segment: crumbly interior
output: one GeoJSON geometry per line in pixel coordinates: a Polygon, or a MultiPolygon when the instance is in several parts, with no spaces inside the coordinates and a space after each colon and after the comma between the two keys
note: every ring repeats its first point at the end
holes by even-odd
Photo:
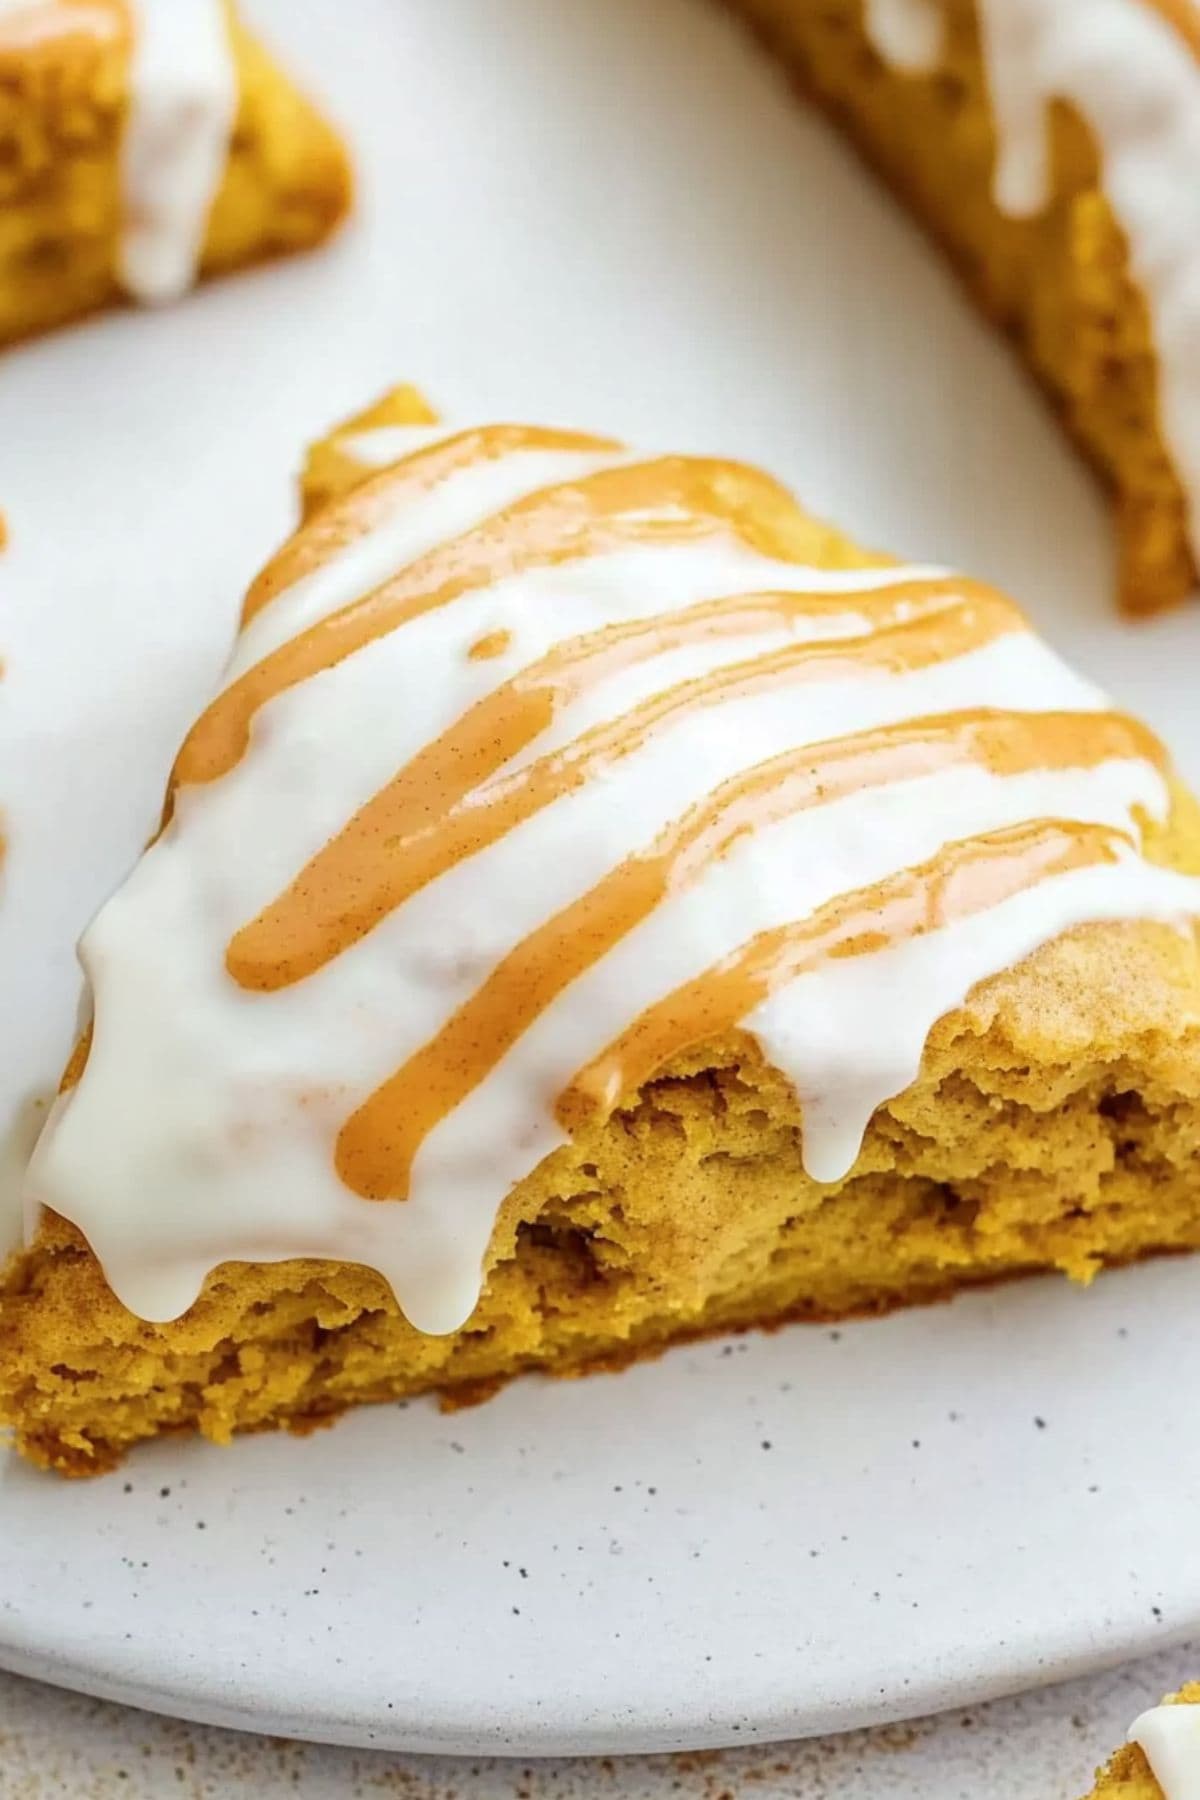
{"type": "Polygon", "coordinates": [[[1143,1752],[1137,1744],[1126,1744],[1118,1750],[1103,1769],[1098,1771],[1096,1785],[1084,1800],[1163,1800],[1162,1789],[1153,1775],[1143,1752]]]}
{"type": "MultiPolygon", "coordinates": [[[[800,1114],[789,1086],[741,1033],[675,1064],[520,1183],[501,1211],[484,1295],[469,1323],[450,1337],[424,1337],[405,1322],[378,1276],[356,1266],[308,1262],[221,1268],[184,1319],[159,1327],[135,1319],[114,1299],[82,1238],[61,1219],[48,1218],[34,1248],[11,1261],[0,1289],[0,1414],[29,1458],[74,1476],[107,1470],[138,1440],[169,1430],[198,1430],[223,1443],[239,1430],[308,1425],[357,1403],[434,1390],[473,1398],[527,1368],[570,1373],[648,1353],[687,1335],[793,1319],[828,1319],[940,1298],[963,1286],[1053,1267],[1085,1282],[1101,1267],[1154,1252],[1200,1248],[1200,971],[1194,937],[1161,926],[1129,924],[1081,928],[985,985],[931,1033],[919,1081],[878,1113],[848,1179],[821,1187],[802,1171],[800,1114]]],[[[1182,795],[1174,824],[1155,849],[1178,866],[1200,867],[1200,824],[1182,795]]]]}
{"type": "Polygon", "coordinates": [[[1196,585],[1197,569],[1188,541],[1185,497],[1163,440],[1158,407],[1158,369],[1147,308],[1130,275],[1125,238],[1103,192],[1096,143],[1077,111],[1057,104],[1050,119],[1053,196],[1041,216],[1027,220],[1004,217],[991,200],[995,137],[973,0],[948,0],[945,54],[935,74],[914,76],[891,69],[874,51],[865,31],[863,0],[728,0],[779,52],[805,92],[820,101],[950,251],[976,301],[1015,336],[1076,440],[1113,490],[1119,536],[1121,600],[1130,612],[1150,612],[1185,597],[1196,585]]]}
{"type": "MultiPolygon", "coordinates": [[[[103,38],[81,31],[0,55],[0,345],[98,309],[122,297],[116,271],[121,214],[118,153],[128,105],[128,45],[118,38],[103,38]]],[[[200,273],[212,274],[316,243],[332,229],[349,204],[350,176],[345,151],[332,129],[288,80],[259,43],[232,17],[231,32],[239,85],[239,104],[226,172],[210,213],[200,273]]]]}
{"type": "MultiPolygon", "coordinates": [[[[1151,1772],[1146,1757],[1138,1745],[1126,1744],[1119,1749],[1104,1768],[1098,1771],[1096,1785],[1083,1800],[1163,1800],[1162,1789],[1151,1772]]],[[[1168,1703],[1200,1704],[1200,1682],[1183,1687],[1179,1693],[1168,1697],[1168,1703]]]]}

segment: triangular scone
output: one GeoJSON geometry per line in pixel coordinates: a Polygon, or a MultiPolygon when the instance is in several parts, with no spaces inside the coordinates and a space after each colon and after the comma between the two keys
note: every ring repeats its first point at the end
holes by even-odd
{"type": "Polygon", "coordinates": [[[1086,1281],[1102,1264],[1200,1244],[1200,968],[1193,919],[1200,907],[1200,823],[1155,738],[1062,664],[1003,596],[973,580],[877,558],[809,516],[767,475],[720,459],[638,454],[595,434],[510,424],[453,431],[406,390],[337,431],[309,458],[306,520],[251,588],[228,682],[179,752],[162,835],[83,939],[96,1017],[30,1168],[29,1198],[48,1208],[0,1293],[0,1412],[28,1456],[73,1474],[101,1469],[156,1432],[299,1425],[359,1402],[431,1388],[472,1392],[533,1366],[566,1371],[652,1351],[686,1335],[789,1318],[829,1318],[931,1299],[968,1284],[1051,1267],[1086,1281]]]}
{"type": "Polygon", "coordinates": [[[983,309],[1013,334],[1071,433],[1113,491],[1119,540],[1121,601],[1129,611],[1148,613],[1196,590],[1200,560],[1200,412],[1193,397],[1200,360],[1200,193],[1193,175],[1200,153],[1200,4],[1195,0],[820,0],[726,0],[779,52],[805,92],[815,96],[945,245],[983,309]]]}
{"type": "Polygon", "coordinates": [[[1185,1800],[1200,1789],[1200,1683],[1192,1683],[1134,1721],[1128,1741],[1097,1774],[1096,1784],[1084,1800],[1185,1800]]]}
{"type": "Polygon", "coordinates": [[[25,337],[123,298],[155,303],[176,297],[199,277],[314,244],[327,235],[348,208],[351,180],[345,149],[332,128],[298,91],[225,0],[12,0],[0,9],[0,138],[12,151],[0,171],[0,344],[25,337]]]}

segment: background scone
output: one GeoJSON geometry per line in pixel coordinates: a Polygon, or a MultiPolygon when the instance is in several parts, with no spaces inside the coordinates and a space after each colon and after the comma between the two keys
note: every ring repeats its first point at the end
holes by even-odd
{"type": "Polygon", "coordinates": [[[1200,1244],[1199,820],[1154,737],[1066,667],[1000,593],[953,573],[895,565],[813,519],[768,475],[718,458],[639,455],[587,433],[508,424],[453,431],[402,390],[316,447],[307,465],[305,521],[251,588],[228,682],[180,750],[162,835],[84,938],[97,1016],[31,1167],[29,1195],[47,1209],[0,1289],[0,1410],[26,1454],[71,1474],[95,1471],[157,1431],[303,1425],[357,1402],[432,1388],[469,1393],[533,1366],[567,1372],[640,1354],[699,1331],[880,1309],[1047,1267],[1086,1280],[1105,1263],[1200,1244]]]}
{"type": "Polygon", "coordinates": [[[1149,611],[1180,599],[1196,586],[1200,498],[1200,415],[1194,398],[1200,371],[1200,202],[1193,173],[1200,150],[1200,7],[1184,0],[728,0],[778,50],[803,87],[823,104],[947,246],[977,300],[1015,335],[1075,438],[1114,491],[1120,544],[1122,602],[1131,611],[1149,611]]]}
{"type": "Polygon", "coordinates": [[[12,0],[0,9],[0,220],[0,345],[126,298],[153,303],[176,298],[197,278],[319,242],[347,211],[351,182],[346,153],[334,131],[288,79],[223,0],[12,0]]]}
{"type": "Polygon", "coordinates": [[[1190,1684],[1136,1720],[1130,1730],[1131,1741],[1120,1748],[1097,1775],[1096,1785],[1084,1800],[1190,1800],[1200,1788],[1200,1683],[1190,1684]]]}

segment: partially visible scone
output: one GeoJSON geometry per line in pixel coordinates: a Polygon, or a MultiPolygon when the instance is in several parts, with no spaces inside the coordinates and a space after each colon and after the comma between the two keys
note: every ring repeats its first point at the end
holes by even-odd
{"type": "Polygon", "coordinates": [[[1200,1789],[1200,1715],[1168,1714],[1168,1708],[1200,1706],[1200,1683],[1192,1683],[1167,1698],[1162,1706],[1142,1715],[1131,1729],[1131,1736],[1142,1741],[1126,1742],[1097,1774],[1096,1785],[1084,1800],[1187,1800],[1200,1789]],[[1186,1774],[1191,1785],[1180,1785],[1182,1775],[1186,1774]]]}
{"type": "Polygon", "coordinates": [[[1191,394],[1200,342],[1200,254],[1187,152],[1200,122],[1200,9],[1193,0],[1119,0],[1103,7],[1070,0],[799,0],[727,0],[777,49],[803,88],[824,106],[949,250],[975,299],[1015,337],[1075,439],[1113,491],[1119,540],[1121,601],[1130,612],[1149,612],[1178,601],[1196,588],[1197,443],[1191,394]]]}
{"type": "Polygon", "coordinates": [[[20,0],[0,10],[0,345],[46,329],[126,297],[153,302],[173,298],[196,278],[315,244],[333,229],[350,204],[351,180],[346,151],[334,131],[223,0],[20,0]]]}

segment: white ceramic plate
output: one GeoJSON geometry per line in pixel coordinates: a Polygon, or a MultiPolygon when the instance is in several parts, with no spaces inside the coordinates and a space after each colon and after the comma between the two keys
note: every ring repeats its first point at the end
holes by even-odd
{"type": "MultiPolygon", "coordinates": [[[[4,1057],[52,1068],[70,1037],[74,984],[66,943],[149,829],[171,748],[220,661],[242,584],[290,518],[289,476],[304,438],[401,377],[419,380],[448,411],[596,424],[654,444],[719,447],[764,460],[866,537],[991,576],[1024,596],[1049,634],[1163,730],[1200,777],[1195,611],[1134,631],[1110,614],[1111,544],[1102,504],[1003,349],[976,323],[926,246],[722,18],[696,0],[355,1],[352,16],[319,0],[260,0],[254,8],[351,128],[364,174],[359,221],[332,252],[216,287],[161,317],[117,316],[5,357],[0,373],[0,490],[14,542],[0,569],[0,802],[16,820],[0,922],[4,1057]],[[97,606],[113,624],[86,701],[63,702],[76,619],[97,606]],[[162,649],[152,693],[143,668],[148,637],[162,649]]],[[[292,1734],[438,1750],[634,1750],[839,1728],[1061,1677],[1183,1635],[1200,1623],[1200,1453],[1187,1378],[1200,1354],[1200,1266],[1180,1261],[1107,1277],[1089,1294],[1035,1282],[888,1321],[687,1348],[627,1374],[578,1384],[520,1383],[488,1407],[445,1420],[427,1405],[365,1413],[312,1440],[156,1446],[101,1484],[67,1487],[0,1459],[0,1660],[17,1669],[164,1710],[292,1734]]]]}

